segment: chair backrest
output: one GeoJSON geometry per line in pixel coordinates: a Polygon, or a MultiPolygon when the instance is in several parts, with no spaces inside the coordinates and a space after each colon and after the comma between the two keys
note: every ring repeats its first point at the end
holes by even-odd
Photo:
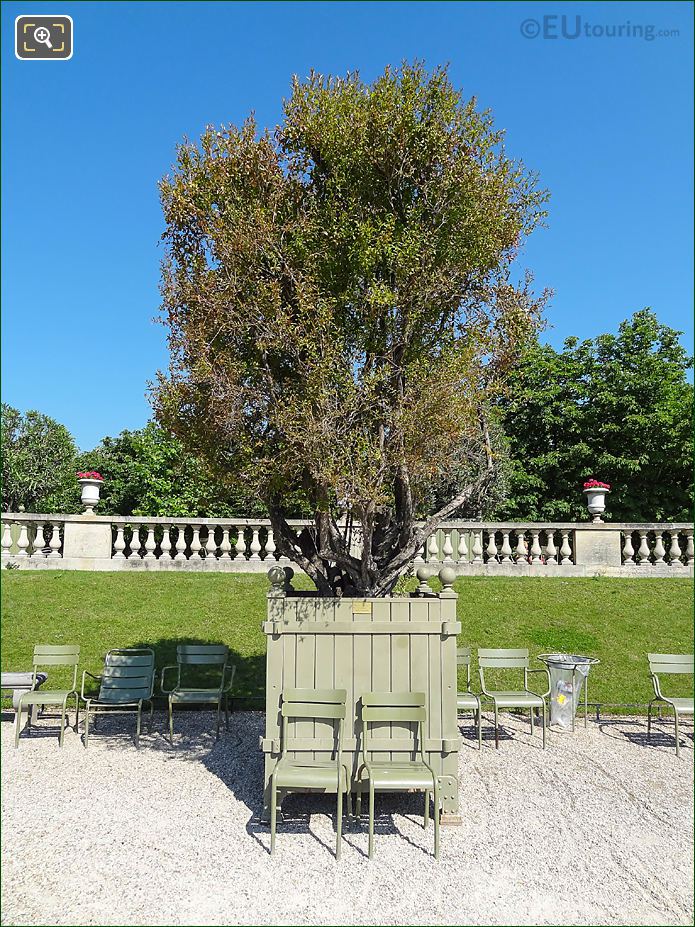
{"type": "Polygon", "coordinates": [[[458,647],[457,650],[457,666],[470,666],[471,662],[471,647],[458,647]]]}
{"type": "Polygon", "coordinates": [[[422,755],[423,749],[423,724],[426,720],[426,697],[424,692],[369,692],[362,695],[362,707],[361,711],[364,755],[371,750],[379,750],[378,740],[370,738],[369,723],[417,723],[418,727],[417,745],[422,755]]]}
{"type": "Polygon", "coordinates": [[[466,667],[466,688],[470,691],[471,679],[471,666],[472,652],[470,647],[459,647],[457,650],[457,667],[466,667]]]}
{"type": "Polygon", "coordinates": [[[136,649],[113,649],[106,654],[99,693],[99,701],[114,704],[128,703],[151,699],[154,686],[155,664],[155,655],[153,650],[148,648],[136,649]]]}
{"type": "Polygon", "coordinates": [[[302,720],[325,722],[337,723],[337,740],[336,747],[340,754],[341,747],[343,722],[346,716],[346,705],[347,691],[343,689],[327,689],[287,688],[281,692],[282,737],[281,753],[284,755],[289,745],[288,722],[302,720]]]}
{"type": "Polygon", "coordinates": [[[667,674],[693,674],[695,662],[693,654],[671,654],[649,653],[648,657],[651,673],[656,675],[667,674]]]}
{"type": "Polygon", "coordinates": [[[478,650],[478,663],[480,667],[492,669],[521,668],[519,669],[528,668],[529,662],[529,654],[528,649],[497,649],[483,648],[478,650]]]}
{"type": "Polygon", "coordinates": [[[75,689],[77,682],[77,674],[80,651],[80,645],[35,645],[33,655],[33,676],[32,689],[35,682],[38,669],[43,666],[73,666],[73,677],[72,688],[75,689]]]}
{"type": "Polygon", "coordinates": [[[186,679],[195,681],[197,687],[204,687],[212,689],[223,689],[229,654],[229,648],[225,645],[182,644],[177,646],[177,662],[179,670],[179,684],[185,688],[186,679]]]}

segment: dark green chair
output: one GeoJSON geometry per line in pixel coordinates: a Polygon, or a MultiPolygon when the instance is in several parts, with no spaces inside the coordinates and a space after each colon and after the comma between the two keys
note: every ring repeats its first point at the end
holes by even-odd
{"type": "Polygon", "coordinates": [[[271,855],[275,851],[278,793],[297,792],[337,793],[336,860],[340,859],[342,831],[342,795],[346,795],[349,815],[351,814],[350,781],[347,767],[342,761],[342,748],[343,730],[346,713],[346,689],[322,690],[287,688],[281,693],[281,745],[280,756],[271,776],[271,855]],[[334,743],[334,758],[327,760],[299,759],[288,756],[288,750],[292,751],[293,738],[289,737],[289,722],[298,720],[306,720],[322,723],[329,723],[333,729],[334,743]]]}
{"type": "Polygon", "coordinates": [[[362,742],[363,762],[357,772],[357,819],[361,813],[361,796],[363,790],[369,789],[369,859],[374,857],[374,804],[375,792],[400,792],[425,791],[424,828],[428,827],[430,792],[434,795],[434,857],[439,860],[440,845],[439,784],[437,776],[424,757],[424,723],[426,719],[425,694],[420,692],[394,693],[369,692],[363,695],[361,700],[362,742]],[[378,740],[370,737],[370,725],[390,723],[416,726],[413,747],[414,758],[410,760],[372,762],[369,758],[371,752],[383,750],[378,740]]]}
{"type": "Polygon", "coordinates": [[[30,706],[58,705],[61,709],[61,726],[59,736],[59,747],[63,746],[67,702],[71,695],[75,697],[77,723],[78,697],[76,686],[80,649],[79,645],[38,645],[34,647],[33,664],[32,691],[23,693],[19,699],[15,723],[15,747],[18,747],[21,728],[22,711],[27,707],[27,729],[31,728],[30,706]],[[47,667],[67,666],[73,668],[71,688],[62,690],[34,690],[39,669],[47,667]]]}
{"type": "Polygon", "coordinates": [[[499,749],[498,710],[502,708],[513,708],[528,709],[530,713],[531,734],[534,734],[534,711],[540,707],[542,720],[542,740],[543,750],[546,746],[546,727],[547,699],[550,693],[550,677],[548,669],[529,669],[529,649],[478,649],[478,659],[482,696],[492,699],[494,710],[495,744],[499,749]],[[523,670],[523,690],[492,690],[487,687],[485,679],[485,670],[490,670],[511,669],[523,670]],[[548,684],[548,690],[543,695],[532,692],[528,687],[528,676],[537,673],[545,674],[548,684]]]}
{"type": "Polygon", "coordinates": [[[94,715],[95,726],[97,713],[123,713],[136,712],[136,724],[135,745],[139,747],[142,707],[144,702],[148,702],[150,707],[150,729],[152,723],[155,670],[155,652],[147,647],[137,649],[113,649],[106,654],[102,674],[97,676],[85,670],[82,677],[80,698],[85,704],[84,747],[88,747],[89,737],[90,714],[94,715]],[[96,696],[85,696],[85,683],[88,676],[99,683],[99,690],[96,696]]]}
{"type": "Polygon", "coordinates": [[[679,719],[680,715],[694,715],[694,701],[692,697],[676,697],[663,694],[661,686],[660,676],[669,675],[694,675],[694,654],[671,654],[649,653],[648,657],[651,676],[655,694],[648,707],[647,732],[647,738],[651,736],[651,714],[653,705],[664,703],[670,706],[674,712],[674,716],[676,747],[676,755],[680,756],[679,719]]]}
{"type": "Polygon", "coordinates": [[[173,705],[186,705],[201,704],[216,705],[217,709],[216,738],[219,739],[222,706],[224,708],[226,729],[229,725],[228,697],[233,684],[236,667],[229,664],[229,648],[225,645],[205,645],[192,644],[177,646],[177,663],[163,667],[161,674],[161,691],[168,696],[170,738],[173,745],[173,705]],[[176,685],[171,689],[165,688],[165,674],[172,670],[176,671],[176,685]]]}
{"type": "Polygon", "coordinates": [[[482,722],[480,697],[471,690],[471,648],[467,647],[462,647],[457,649],[457,663],[458,667],[465,667],[466,671],[466,685],[465,690],[457,692],[457,713],[463,711],[472,711],[474,714],[474,719],[477,725],[478,745],[480,750],[482,746],[482,722]]]}

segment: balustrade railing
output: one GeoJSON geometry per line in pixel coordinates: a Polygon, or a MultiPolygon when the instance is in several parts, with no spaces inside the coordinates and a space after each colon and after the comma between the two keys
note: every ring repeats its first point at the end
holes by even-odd
{"type": "Polygon", "coordinates": [[[695,559],[695,552],[692,526],[680,525],[651,527],[628,527],[621,531],[621,548],[623,565],[643,567],[668,565],[677,568],[683,566],[692,566],[695,559]]]}
{"type": "MultiPolygon", "coordinates": [[[[212,519],[125,517],[94,517],[16,513],[2,514],[2,559],[19,565],[51,567],[64,560],[69,569],[121,569],[142,563],[142,568],[175,567],[248,571],[262,570],[272,563],[289,563],[288,558],[280,557],[270,520],[238,518],[212,519]],[[95,530],[102,537],[98,551],[89,552],[95,530]],[[65,546],[66,529],[80,539],[65,546]]],[[[520,572],[577,574],[605,567],[609,572],[652,569],[655,575],[677,574],[683,567],[694,569],[693,526],[685,524],[605,524],[598,527],[588,523],[487,523],[455,520],[444,523],[429,537],[412,562],[415,568],[425,563],[438,570],[442,565],[453,566],[459,572],[520,572]],[[600,547],[587,555],[587,540],[600,547]]],[[[289,522],[298,529],[312,524],[299,519],[289,522]]],[[[355,553],[360,543],[353,538],[355,553]]]]}
{"type": "Polygon", "coordinates": [[[11,556],[17,560],[35,559],[33,560],[49,559],[54,560],[62,557],[64,517],[54,515],[48,516],[21,513],[19,514],[2,514],[2,532],[0,545],[3,559],[11,556]]]}

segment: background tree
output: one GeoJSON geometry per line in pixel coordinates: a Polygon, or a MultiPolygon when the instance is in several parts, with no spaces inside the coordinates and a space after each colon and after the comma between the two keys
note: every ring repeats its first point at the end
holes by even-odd
{"type": "Polygon", "coordinates": [[[277,132],[258,134],[251,118],[240,128],[207,129],[199,145],[182,144],[174,172],[161,183],[167,251],[162,288],[171,355],[169,376],[161,375],[153,401],[160,420],[227,478],[255,493],[269,510],[280,548],[312,577],[320,593],[387,594],[426,536],[455,511],[479,508],[495,473],[487,420],[488,403],[504,388],[509,365],[533,327],[542,303],[532,296],[529,279],[519,288],[510,281],[510,266],[523,239],[543,220],[546,195],[523,165],[507,158],[489,112],[478,112],[474,100],[464,101],[441,68],[429,74],[418,64],[388,70],[370,86],[351,73],[343,80],[314,74],[304,83],[295,80],[277,132]],[[414,519],[431,485],[446,476],[454,446],[468,481],[418,528],[414,519]],[[314,516],[314,529],[296,533],[287,522],[287,495],[300,490],[314,516]],[[352,544],[352,521],[360,522],[363,538],[358,551],[352,544]]]}
{"type": "Polygon", "coordinates": [[[258,499],[243,492],[243,487],[229,488],[210,472],[210,468],[199,458],[190,453],[181,441],[153,422],[149,422],[143,429],[122,431],[117,437],[105,437],[97,448],[79,456],[79,469],[95,469],[105,477],[98,509],[99,514],[186,517],[263,516],[267,515],[258,499]]]}
{"type": "Polygon", "coordinates": [[[587,517],[581,487],[585,479],[595,477],[612,483],[612,492],[606,497],[608,518],[619,521],[651,521],[690,520],[692,513],[693,485],[692,450],[693,385],[685,379],[692,362],[678,340],[680,333],[660,323],[652,310],[643,308],[621,324],[617,335],[606,334],[590,340],[567,339],[562,352],[538,343],[528,349],[515,376],[513,393],[505,407],[503,426],[509,439],[510,467],[507,499],[498,508],[498,517],[541,520],[575,520],[587,517]]]}
{"type": "Polygon", "coordinates": [[[67,428],[48,416],[33,410],[23,413],[3,402],[1,411],[2,475],[2,506],[4,511],[19,511],[21,506],[26,512],[76,512],[79,497],[75,475],[77,448],[67,428]]]}

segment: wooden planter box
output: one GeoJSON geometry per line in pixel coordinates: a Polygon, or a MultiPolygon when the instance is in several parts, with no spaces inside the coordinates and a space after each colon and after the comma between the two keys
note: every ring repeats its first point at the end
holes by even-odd
{"type": "MultiPolygon", "coordinates": [[[[273,586],[268,594],[268,620],[261,626],[267,637],[266,698],[266,730],[260,744],[265,755],[264,798],[264,820],[269,816],[269,781],[280,751],[280,698],[283,688],[346,688],[348,710],[343,739],[343,757],[354,777],[361,762],[361,694],[370,691],[423,691],[426,695],[425,755],[440,779],[443,813],[452,823],[458,814],[458,754],[460,739],[457,723],[457,635],[461,628],[456,619],[456,594],[451,587],[449,571],[442,571],[447,582],[440,594],[418,592],[412,597],[374,598],[328,598],[297,592],[279,578],[282,573],[277,567],[268,572],[273,586]]],[[[318,759],[331,758],[334,745],[333,728],[329,722],[300,721],[290,723],[290,737],[298,738],[291,756],[318,759]]],[[[383,754],[373,754],[375,759],[412,759],[413,727],[393,723],[374,730],[374,736],[383,738],[383,754]]]]}

